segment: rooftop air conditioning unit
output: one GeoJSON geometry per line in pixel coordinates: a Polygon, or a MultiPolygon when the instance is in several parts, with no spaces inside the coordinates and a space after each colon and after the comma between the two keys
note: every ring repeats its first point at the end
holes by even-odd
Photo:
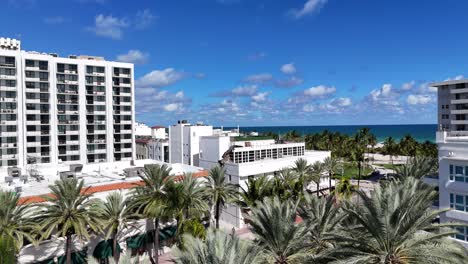
{"type": "Polygon", "coordinates": [[[451,151],[449,151],[448,154],[449,157],[454,157],[455,155],[455,153],[451,151]]]}

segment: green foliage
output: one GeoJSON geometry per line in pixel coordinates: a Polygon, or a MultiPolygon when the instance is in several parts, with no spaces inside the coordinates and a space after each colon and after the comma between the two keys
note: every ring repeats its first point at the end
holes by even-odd
{"type": "Polygon", "coordinates": [[[351,198],[356,189],[354,185],[352,185],[350,179],[347,177],[343,177],[339,179],[339,180],[336,184],[335,190],[334,190],[333,194],[340,200],[347,200],[351,198]]]}
{"type": "Polygon", "coordinates": [[[249,241],[241,240],[234,234],[227,234],[219,230],[209,229],[205,239],[196,238],[190,235],[184,235],[185,246],[184,249],[177,248],[173,248],[172,252],[173,256],[173,262],[177,264],[245,264],[258,263],[260,256],[259,248],[254,245],[249,241]]]}
{"type": "Polygon", "coordinates": [[[35,231],[37,226],[32,218],[34,213],[31,205],[25,204],[19,204],[20,194],[8,191],[0,191],[0,237],[2,244],[2,250],[10,251],[9,247],[13,247],[12,251],[14,255],[18,253],[23,244],[25,239],[34,242],[35,231]]]}
{"type": "Polygon", "coordinates": [[[345,227],[342,233],[337,233],[337,248],[334,254],[343,258],[339,263],[449,263],[464,263],[468,260],[466,249],[458,243],[448,238],[453,232],[449,227],[458,226],[452,223],[440,224],[433,224],[436,217],[447,210],[431,211],[432,200],[438,195],[433,188],[410,176],[400,181],[393,181],[383,187],[377,187],[370,197],[362,191],[357,191],[360,199],[344,209],[349,216],[356,224],[345,227]]]}
{"type": "Polygon", "coordinates": [[[252,177],[248,179],[247,184],[246,183],[247,188],[241,188],[240,199],[238,203],[242,208],[247,209],[254,207],[256,207],[257,203],[263,201],[267,197],[273,196],[273,181],[266,176],[261,176],[257,178],[252,177]]]}
{"type": "Polygon", "coordinates": [[[430,175],[437,173],[438,167],[438,159],[427,157],[413,157],[408,159],[407,163],[396,168],[396,173],[403,177],[414,177],[420,179],[425,176],[430,175]]]}
{"type": "Polygon", "coordinates": [[[8,264],[12,264],[16,263],[16,257],[15,259],[16,252],[17,250],[15,245],[14,240],[11,236],[3,235],[0,238],[0,263],[8,264]]]}
{"type": "Polygon", "coordinates": [[[283,263],[300,263],[307,255],[307,248],[305,239],[307,235],[307,230],[304,223],[300,223],[296,224],[297,204],[290,201],[282,201],[277,197],[266,199],[255,208],[252,208],[252,213],[249,219],[249,223],[258,243],[266,254],[265,257],[268,262],[283,263]]]}

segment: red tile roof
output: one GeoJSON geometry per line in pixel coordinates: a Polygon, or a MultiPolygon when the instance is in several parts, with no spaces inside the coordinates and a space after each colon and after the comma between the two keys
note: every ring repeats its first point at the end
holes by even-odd
{"type": "MultiPolygon", "coordinates": [[[[143,181],[133,181],[131,182],[122,182],[103,185],[93,186],[88,187],[83,189],[83,193],[87,194],[91,194],[103,192],[107,192],[117,190],[130,189],[134,187],[139,185],[143,185],[143,181]]],[[[47,201],[43,196],[54,197],[50,193],[42,195],[21,197],[19,203],[22,204],[39,203],[47,201]]],[[[193,177],[205,177],[209,175],[208,171],[204,170],[199,172],[193,173],[193,177]]],[[[183,179],[183,175],[175,175],[175,181],[179,181],[183,179]]]]}
{"type": "Polygon", "coordinates": [[[166,127],[157,125],[156,125],[151,127],[153,129],[167,128],[166,127]]]}

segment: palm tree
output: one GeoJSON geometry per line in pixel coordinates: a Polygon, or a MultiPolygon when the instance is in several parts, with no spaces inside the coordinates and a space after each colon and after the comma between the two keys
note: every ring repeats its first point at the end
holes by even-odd
{"type": "Polygon", "coordinates": [[[355,135],[353,139],[353,146],[351,155],[354,162],[357,163],[358,169],[358,183],[357,187],[359,190],[362,170],[362,164],[365,160],[364,154],[367,147],[367,141],[365,131],[360,130],[355,135]]]}
{"type": "Polygon", "coordinates": [[[310,236],[310,242],[309,246],[315,255],[318,255],[326,250],[334,248],[337,242],[335,234],[340,230],[342,221],[346,216],[340,207],[335,205],[333,196],[329,196],[325,198],[319,198],[312,195],[306,195],[298,208],[298,213],[305,222],[310,236]]]}
{"type": "Polygon", "coordinates": [[[236,198],[239,193],[239,186],[226,182],[225,170],[218,166],[211,168],[209,175],[207,179],[207,192],[214,207],[215,214],[216,228],[219,228],[219,220],[221,212],[221,208],[227,203],[232,201],[236,198]]]}
{"type": "Polygon", "coordinates": [[[34,212],[30,204],[20,204],[20,194],[18,193],[7,191],[0,191],[0,237],[1,241],[0,246],[0,263],[9,263],[9,261],[16,262],[14,260],[22,247],[25,239],[31,241],[35,241],[31,233],[37,228],[32,219],[32,216],[34,212]]]}
{"type": "Polygon", "coordinates": [[[113,242],[112,249],[114,261],[117,263],[119,262],[120,253],[117,246],[118,244],[118,238],[119,234],[122,229],[126,229],[130,227],[135,227],[130,223],[134,219],[134,215],[127,206],[127,202],[123,196],[120,192],[113,192],[106,196],[106,201],[101,206],[102,213],[102,217],[104,220],[105,239],[112,239],[113,242]]]}
{"type": "Polygon", "coordinates": [[[252,214],[248,219],[253,233],[256,237],[258,243],[266,254],[266,258],[271,262],[279,264],[298,263],[305,258],[307,254],[306,243],[307,230],[303,222],[296,224],[296,213],[297,205],[288,200],[283,202],[277,197],[273,198],[269,198],[258,204],[257,208],[252,208],[252,214]]]}
{"type": "Polygon", "coordinates": [[[437,165],[438,161],[437,158],[425,157],[421,157],[415,156],[417,157],[412,157],[408,159],[406,164],[403,165],[396,168],[396,173],[403,177],[414,177],[420,179],[425,176],[433,174],[437,172],[437,165]]]}
{"type": "Polygon", "coordinates": [[[137,212],[143,215],[143,216],[152,220],[154,224],[153,251],[153,256],[150,256],[152,263],[158,263],[159,237],[159,225],[160,221],[169,215],[170,208],[168,204],[168,184],[172,184],[173,178],[170,174],[171,169],[167,165],[146,165],[144,174],[139,176],[142,180],[144,184],[135,186],[131,192],[131,197],[129,207],[130,210],[137,212]]]}
{"type": "Polygon", "coordinates": [[[334,192],[338,200],[348,200],[352,195],[355,190],[355,186],[351,184],[351,182],[349,178],[347,177],[342,177],[336,185],[334,192]]]}
{"type": "Polygon", "coordinates": [[[246,188],[242,187],[241,188],[239,204],[243,209],[249,209],[256,206],[258,202],[263,201],[264,198],[268,197],[273,195],[273,181],[267,176],[261,176],[257,178],[249,178],[246,184],[246,188]]]}
{"type": "Polygon", "coordinates": [[[292,171],[296,173],[302,181],[304,181],[308,178],[310,174],[311,166],[309,165],[307,160],[303,158],[299,158],[294,162],[294,166],[292,167],[292,171]]]}
{"type": "Polygon", "coordinates": [[[314,162],[311,167],[310,180],[306,180],[307,183],[312,182],[314,182],[316,185],[316,190],[317,198],[319,195],[320,185],[323,172],[324,172],[324,165],[322,162],[318,161],[314,162]]]}
{"type": "Polygon", "coordinates": [[[388,137],[384,142],[383,153],[390,156],[391,164],[393,164],[393,157],[397,154],[398,150],[398,146],[393,138],[394,137],[388,137]]]}
{"type": "Polygon", "coordinates": [[[332,185],[331,180],[336,171],[340,168],[341,168],[341,165],[338,159],[334,157],[327,157],[326,159],[325,157],[323,164],[325,172],[328,174],[329,182],[329,188],[331,194],[332,189],[332,185]]]}
{"type": "Polygon", "coordinates": [[[97,200],[91,198],[91,195],[86,193],[86,189],[82,189],[84,184],[83,180],[69,179],[63,179],[55,182],[55,184],[50,186],[51,195],[42,197],[47,201],[39,206],[40,210],[37,217],[41,230],[43,238],[47,238],[53,233],[66,238],[65,253],[66,251],[66,263],[71,264],[72,237],[75,236],[82,240],[89,240],[92,232],[97,233],[101,232],[102,222],[102,215],[99,209],[97,200]]]}
{"type": "Polygon", "coordinates": [[[369,196],[362,191],[356,191],[361,200],[344,209],[357,224],[344,229],[345,233],[341,235],[337,233],[337,241],[341,241],[339,247],[335,252],[336,256],[349,256],[338,263],[434,263],[468,263],[467,250],[461,245],[447,237],[455,233],[451,227],[460,226],[453,223],[435,224],[433,223],[437,216],[449,210],[447,209],[435,211],[431,209],[432,201],[437,195],[433,188],[410,176],[400,181],[393,181],[383,187],[377,186],[374,192],[369,196]]]}
{"type": "Polygon", "coordinates": [[[209,207],[205,198],[206,198],[208,194],[207,189],[204,182],[200,181],[196,178],[190,173],[184,175],[182,181],[175,183],[180,188],[179,190],[181,191],[179,199],[180,199],[180,203],[178,208],[182,214],[183,219],[189,219],[193,217],[200,217],[209,211],[209,207]]]}
{"type": "Polygon", "coordinates": [[[411,156],[412,157],[416,156],[417,147],[418,143],[411,135],[407,134],[401,139],[399,145],[403,154],[407,156],[411,156]]]}
{"type": "Polygon", "coordinates": [[[304,181],[300,178],[298,174],[294,173],[291,169],[287,168],[283,168],[285,169],[280,170],[277,176],[273,181],[274,185],[273,186],[273,193],[277,196],[284,200],[291,198],[297,201],[301,197],[304,191],[304,181]]]}
{"type": "Polygon", "coordinates": [[[249,241],[240,240],[235,234],[227,234],[219,230],[209,229],[205,240],[188,235],[184,235],[185,246],[183,249],[179,248],[174,248],[172,252],[173,257],[172,261],[177,264],[230,264],[243,264],[258,263],[260,256],[260,249],[254,245],[249,241]]]}

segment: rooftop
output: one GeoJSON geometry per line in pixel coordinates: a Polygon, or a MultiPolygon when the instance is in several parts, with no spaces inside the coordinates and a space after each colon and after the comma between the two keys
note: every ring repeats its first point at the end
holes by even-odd
{"type": "Polygon", "coordinates": [[[468,83],[468,79],[462,79],[458,80],[450,80],[439,82],[430,83],[429,86],[430,87],[438,87],[446,85],[451,85],[463,83],[468,83]]]}
{"type": "MultiPolygon", "coordinates": [[[[166,164],[162,162],[154,160],[136,160],[134,165],[131,165],[130,162],[119,162],[92,164],[88,164],[84,165],[82,171],[76,174],[76,178],[84,180],[84,186],[89,188],[85,191],[90,193],[103,192],[114,190],[131,188],[140,181],[136,173],[130,174],[125,172],[131,170],[135,171],[147,164],[166,164]]],[[[70,165],[61,165],[53,167],[42,165],[38,165],[33,170],[44,179],[37,180],[32,177],[28,177],[27,181],[23,182],[19,177],[13,177],[12,183],[7,183],[6,178],[9,173],[5,170],[0,171],[0,188],[6,190],[17,191],[20,187],[22,198],[29,199],[26,197],[34,197],[30,202],[40,202],[42,198],[36,196],[49,194],[49,185],[60,178],[60,173],[70,171],[70,165]]],[[[204,169],[184,164],[177,163],[175,164],[167,164],[172,169],[171,172],[174,175],[182,175],[185,173],[192,173],[197,176],[206,176],[204,169]]]]}

